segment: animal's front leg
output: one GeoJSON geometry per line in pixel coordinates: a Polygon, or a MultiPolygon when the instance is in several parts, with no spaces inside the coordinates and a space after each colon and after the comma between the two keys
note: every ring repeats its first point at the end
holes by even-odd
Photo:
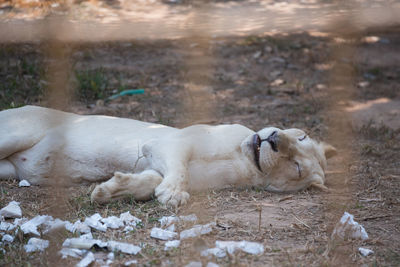
{"type": "Polygon", "coordinates": [[[188,183],[187,178],[187,174],[185,170],[180,171],[182,172],[174,172],[170,173],[166,176],[164,178],[160,185],[157,186],[155,190],[155,195],[161,203],[171,206],[175,207],[177,206],[186,204],[190,196],[187,192],[187,185],[188,183]]]}
{"type": "Polygon", "coordinates": [[[143,153],[149,161],[152,168],[163,174],[163,179],[161,184],[156,187],[155,194],[160,202],[166,205],[175,207],[181,205],[186,204],[190,196],[187,192],[188,188],[188,173],[187,168],[188,160],[190,157],[190,143],[178,138],[178,139],[157,140],[144,145],[143,149],[143,153]]]}

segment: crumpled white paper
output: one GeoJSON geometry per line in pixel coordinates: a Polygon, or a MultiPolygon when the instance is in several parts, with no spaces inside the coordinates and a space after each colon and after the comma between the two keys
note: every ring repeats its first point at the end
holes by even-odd
{"type": "Polygon", "coordinates": [[[218,258],[222,258],[227,256],[225,249],[220,249],[222,248],[214,247],[216,248],[211,248],[204,250],[201,252],[201,256],[205,256],[205,257],[213,255],[214,256],[218,258]]]}
{"type": "Polygon", "coordinates": [[[180,233],[180,237],[181,241],[183,239],[191,238],[206,234],[210,233],[214,229],[211,227],[215,225],[215,223],[208,223],[210,224],[200,225],[195,225],[193,228],[185,230],[180,233]]]}
{"type": "Polygon", "coordinates": [[[170,249],[179,247],[180,243],[180,240],[170,240],[172,241],[167,241],[165,244],[164,250],[170,250],[170,249]]]}
{"type": "Polygon", "coordinates": [[[242,241],[216,241],[216,247],[225,250],[230,254],[234,254],[234,252],[238,249],[250,254],[260,254],[264,253],[264,246],[261,244],[256,242],[242,241]]]}
{"type": "Polygon", "coordinates": [[[355,221],[354,220],[354,216],[346,212],[344,212],[344,214],[336,225],[334,229],[332,234],[332,238],[349,239],[357,239],[366,240],[368,239],[368,235],[364,227],[355,221]]]}
{"type": "Polygon", "coordinates": [[[22,217],[22,212],[18,202],[14,201],[11,201],[7,206],[2,208],[0,211],[0,217],[9,218],[18,218],[22,217]]]}
{"type": "Polygon", "coordinates": [[[367,249],[369,248],[364,248],[360,247],[359,249],[358,247],[359,252],[362,256],[366,257],[374,253],[373,250],[367,249]]]}
{"type": "Polygon", "coordinates": [[[96,213],[92,215],[92,216],[85,219],[84,224],[88,225],[90,227],[99,231],[106,232],[107,230],[107,226],[100,221],[102,218],[100,214],[98,213],[96,213]]]}
{"type": "Polygon", "coordinates": [[[53,221],[53,217],[46,215],[39,215],[26,222],[21,225],[21,229],[24,233],[25,234],[33,234],[37,236],[40,236],[40,233],[39,233],[37,228],[43,224],[48,223],[53,221]]]}
{"type": "Polygon", "coordinates": [[[24,245],[24,248],[27,253],[38,251],[44,251],[49,245],[49,241],[33,237],[29,239],[27,245],[24,245]]]}
{"type": "Polygon", "coordinates": [[[153,228],[152,228],[150,236],[153,238],[159,239],[162,240],[169,240],[174,239],[177,235],[177,233],[175,232],[170,231],[155,227],[153,228]]]}
{"type": "Polygon", "coordinates": [[[19,183],[19,187],[29,187],[32,185],[26,180],[21,180],[19,183]]]}
{"type": "Polygon", "coordinates": [[[85,267],[89,265],[94,261],[95,261],[95,258],[93,253],[92,252],[88,252],[84,258],[75,266],[78,267],[85,267]]]}

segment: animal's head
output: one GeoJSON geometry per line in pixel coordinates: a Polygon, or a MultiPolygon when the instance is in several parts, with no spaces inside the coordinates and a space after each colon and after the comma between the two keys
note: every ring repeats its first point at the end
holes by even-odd
{"type": "Polygon", "coordinates": [[[253,161],[255,168],[266,177],[267,190],[272,191],[280,192],[301,190],[310,186],[315,186],[320,188],[324,188],[326,163],[326,159],[336,155],[336,149],[324,142],[320,143],[310,138],[304,131],[297,129],[291,129],[283,130],[272,127],[262,129],[253,135],[246,138],[242,145],[242,149],[250,160],[253,161]]]}

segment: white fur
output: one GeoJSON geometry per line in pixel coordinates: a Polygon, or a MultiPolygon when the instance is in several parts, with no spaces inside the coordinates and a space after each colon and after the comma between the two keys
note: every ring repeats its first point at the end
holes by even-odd
{"type": "Polygon", "coordinates": [[[261,138],[267,138],[274,130],[279,132],[278,152],[273,152],[267,141],[262,143],[260,157],[261,172],[255,165],[252,138],[255,132],[241,125],[222,125],[216,126],[196,125],[181,129],[127,119],[103,116],[82,116],[34,106],[28,106],[0,112],[0,179],[12,178],[25,179],[34,184],[52,183],[56,177],[61,178],[63,183],[98,182],[108,180],[96,187],[92,194],[92,200],[102,202],[130,194],[137,199],[149,199],[154,192],[160,202],[174,206],[186,203],[189,197],[188,191],[201,190],[209,188],[219,188],[229,185],[263,185],[274,191],[287,191],[303,189],[313,183],[323,185],[326,162],[325,154],[334,150],[330,145],[320,144],[309,138],[299,141],[305,132],[297,129],[282,130],[271,127],[263,129],[258,132],[261,138]],[[300,164],[302,176],[300,178],[294,160],[300,164]]]}

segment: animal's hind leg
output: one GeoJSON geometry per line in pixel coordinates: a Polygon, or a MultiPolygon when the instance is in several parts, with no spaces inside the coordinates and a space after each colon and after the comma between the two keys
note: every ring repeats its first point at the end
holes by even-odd
{"type": "Polygon", "coordinates": [[[4,160],[0,160],[0,180],[11,179],[17,179],[17,174],[16,170],[14,166],[10,161],[3,159],[4,160]]]}
{"type": "Polygon", "coordinates": [[[156,187],[160,184],[163,178],[158,172],[151,170],[147,170],[140,173],[136,174],[116,172],[111,179],[96,186],[91,195],[91,201],[101,203],[105,203],[113,199],[117,199],[126,196],[131,195],[134,199],[139,200],[149,200],[154,195],[154,191],[156,187]]]}

